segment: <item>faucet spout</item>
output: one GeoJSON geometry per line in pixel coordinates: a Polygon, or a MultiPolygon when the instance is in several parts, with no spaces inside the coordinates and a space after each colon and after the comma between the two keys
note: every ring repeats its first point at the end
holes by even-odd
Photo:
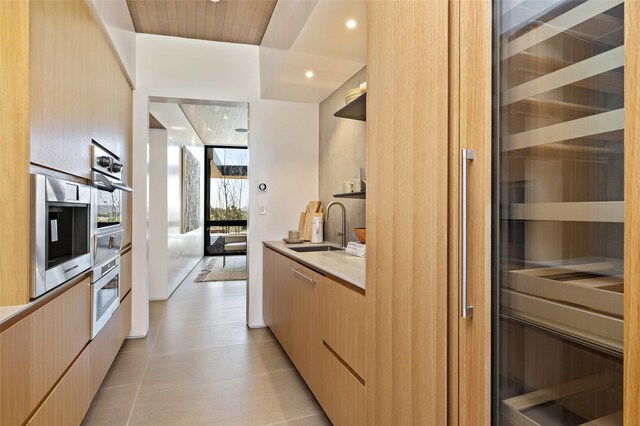
{"type": "Polygon", "coordinates": [[[335,205],[341,206],[342,214],[342,230],[338,235],[342,237],[341,244],[342,247],[346,247],[346,208],[342,203],[337,201],[333,201],[327,206],[326,217],[325,221],[328,222],[330,215],[331,208],[335,205]]]}

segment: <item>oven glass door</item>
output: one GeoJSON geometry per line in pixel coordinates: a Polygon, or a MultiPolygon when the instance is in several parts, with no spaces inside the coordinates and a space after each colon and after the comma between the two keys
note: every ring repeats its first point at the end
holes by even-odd
{"type": "Polygon", "coordinates": [[[118,190],[111,192],[101,189],[96,190],[96,219],[97,227],[100,228],[119,225],[121,222],[121,197],[122,191],[118,190]]]}
{"type": "Polygon", "coordinates": [[[95,295],[96,311],[96,319],[100,319],[104,314],[108,312],[114,301],[119,299],[119,275],[117,275],[112,278],[101,288],[97,290],[95,295]]]}
{"type": "Polygon", "coordinates": [[[93,284],[92,313],[93,317],[92,326],[92,337],[93,339],[109,320],[112,314],[119,304],[120,294],[120,267],[118,266],[103,277],[93,284]]]}

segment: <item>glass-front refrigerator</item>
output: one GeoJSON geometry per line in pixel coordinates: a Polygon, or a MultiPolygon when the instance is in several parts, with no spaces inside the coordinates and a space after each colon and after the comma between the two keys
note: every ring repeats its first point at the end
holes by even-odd
{"type": "Polygon", "coordinates": [[[494,98],[493,149],[494,157],[493,382],[493,422],[502,425],[622,425],[623,385],[624,209],[624,1],[611,0],[514,0],[494,2],[494,98]]]}

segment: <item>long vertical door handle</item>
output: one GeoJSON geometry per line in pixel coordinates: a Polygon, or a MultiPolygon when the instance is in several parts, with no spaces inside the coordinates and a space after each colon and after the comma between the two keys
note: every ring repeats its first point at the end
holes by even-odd
{"type": "Polygon", "coordinates": [[[468,191],[468,163],[474,159],[474,151],[470,149],[462,149],[461,152],[461,210],[460,249],[460,261],[461,305],[461,318],[469,318],[473,316],[473,306],[467,305],[467,251],[468,253],[467,241],[468,191]]]}

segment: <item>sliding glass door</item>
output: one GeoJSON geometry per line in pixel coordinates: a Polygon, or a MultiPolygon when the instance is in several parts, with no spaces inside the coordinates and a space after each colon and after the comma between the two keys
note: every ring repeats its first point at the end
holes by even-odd
{"type": "Polygon", "coordinates": [[[513,425],[621,425],[623,404],[623,367],[624,275],[624,2],[613,0],[564,1],[560,0],[513,1],[494,2],[494,86],[495,90],[494,133],[494,233],[493,419],[495,423],[513,425]]]}

